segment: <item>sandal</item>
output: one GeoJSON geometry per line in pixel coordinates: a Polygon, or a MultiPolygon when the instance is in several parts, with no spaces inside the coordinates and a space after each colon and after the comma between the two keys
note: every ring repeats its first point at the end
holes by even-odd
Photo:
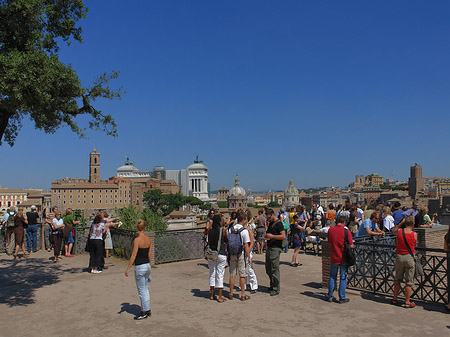
{"type": "Polygon", "coordinates": [[[390,302],[390,304],[395,305],[399,304],[398,303],[397,300],[391,299],[390,302]]]}
{"type": "Polygon", "coordinates": [[[234,298],[232,294],[231,293],[228,297],[229,300],[233,300],[233,298],[234,298]]]}
{"type": "Polygon", "coordinates": [[[240,298],[241,301],[245,301],[250,299],[250,296],[249,295],[245,295],[241,297],[240,298]]]}
{"type": "Polygon", "coordinates": [[[403,306],[403,308],[413,308],[417,305],[413,302],[409,302],[411,303],[405,303],[403,306]]]}
{"type": "Polygon", "coordinates": [[[218,304],[219,303],[222,303],[228,300],[225,298],[221,298],[223,299],[217,299],[218,304]]]}
{"type": "Polygon", "coordinates": [[[210,297],[210,300],[217,300],[217,298],[215,295],[214,297],[210,297]]]}

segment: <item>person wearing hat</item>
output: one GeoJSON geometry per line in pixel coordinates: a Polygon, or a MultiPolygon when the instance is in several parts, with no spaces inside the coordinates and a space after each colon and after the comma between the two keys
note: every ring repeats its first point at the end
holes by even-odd
{"type": "Polygon", "coordinates": [[[28,221],[28,226],[26,231],[27,239],[27,250],[29,253],[32,249],[33,252],[37,252],[37,235],[39,214],[37,212],[37,207],[34,205],[31,206],[31,211],[26,213],[26,214],[28,221]]]}

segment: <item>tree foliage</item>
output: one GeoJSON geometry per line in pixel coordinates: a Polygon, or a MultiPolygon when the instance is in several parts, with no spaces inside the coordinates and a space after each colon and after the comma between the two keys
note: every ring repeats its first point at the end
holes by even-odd
{"type": "Polygon", "coordinates": [[[159,212],[165,215],[169,215],[172,211],[177,210],[181,207],[188,204],[192,206],[198,206],[204,210],[208,210],[211,208],[211,204],[206,204],[201,200],[195,197],[191,196],[184,196],[179,193],[173,194],[163,194],[161,190],[157,189],[146,191],[143,196],[143,200],[148,209],[149,209],[153,212],[159,212]]]}
{"type": "Polygon", "coordinates": [[[167,223],[161,214],[155,213],[148,209],[140,210],[131,205],[120,209],[115,209],[115,213],[119,216],[123,224],[122,228],[135,230],[138,220],[141,219],[146,222],[146,230],[148,231],[167,230],[167,223]]]}
{"type": "Polygon", "coordinates": [[[82,129],[75,120],[78,115],[90,115],[89,128],[96,130],[102,130],[109,135],[117,136],[117,127],[111,115],[102,113],[91,104],[100,98],[112,99],[121,97],[122,90],[113,90],[108,85],[109,81],[118,77],[118,71],[98,76],[90,86],[82,87],[76,72],[71,66],[61,62],[58,56],[60,42],[70,45],[72,39],[82,43],[82,29],[76,23],[87,16],[87,9],[81,0],[0,0],[0,145],[5,141],[12,147],[22,126],[22,119],[27,116],[34,122],[35,128],[52,134],[61,126],[67,126],[81,137],[85,136],[86,127],[82,129]]]}

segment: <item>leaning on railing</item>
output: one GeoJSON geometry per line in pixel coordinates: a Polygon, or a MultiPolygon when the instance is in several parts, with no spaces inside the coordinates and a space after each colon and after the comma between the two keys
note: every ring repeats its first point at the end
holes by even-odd
{"type": "MultiPolygon", "coordinates": [[[[390,239],[382,241],[392,241],[388,244],[371,240],[355,240],[355,246],[356,264],[348,269],[348,288],[360,289],[374,293],[392,295],[393,291],[395,269],[396,247],[395,242],[390,239]]],[[[424,271],[424,275],[416,279],[416,283],[413,287],[413,292],[412,297],[420,300],[431,301],[441,303],[446,303],[450,289],[448,273],[450,269],[450,263],[447,253],[442,249],[424,248],[416,247],[416,253],[420,258],[424,271]]]]}

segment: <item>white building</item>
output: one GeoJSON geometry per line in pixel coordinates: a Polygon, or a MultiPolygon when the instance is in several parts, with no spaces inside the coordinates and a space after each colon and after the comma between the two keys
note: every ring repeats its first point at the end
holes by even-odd
{"type": "Polygon", "coordinates": [[[186,196],[193,196],[198,198],[203,201],[210,201],[208,187],[208,168],[203,163],[203,161],[198,160],[198,155],[193,164],[184,169],[174,170],[167,170],[162,166],[157,166],[151,171],[141,171],[133,166],[133,162],[130,162],[127,156],[127,162],[122,166],[117,169],[117,176],[120,177],[133,179],[134,178],[151,178],[167,180],[173,180],[176,184],[181,186],[181,193],[186,196]]]}
{"type": "Polygon", "coordinates": [[[284,192],[284,196],[283,203],[287,208],[294,207],[295,207],[300,204],[299,199],[299,194],[298,190],[294,185],[292,180],[289,180],[289,185],[284,192]]]}

